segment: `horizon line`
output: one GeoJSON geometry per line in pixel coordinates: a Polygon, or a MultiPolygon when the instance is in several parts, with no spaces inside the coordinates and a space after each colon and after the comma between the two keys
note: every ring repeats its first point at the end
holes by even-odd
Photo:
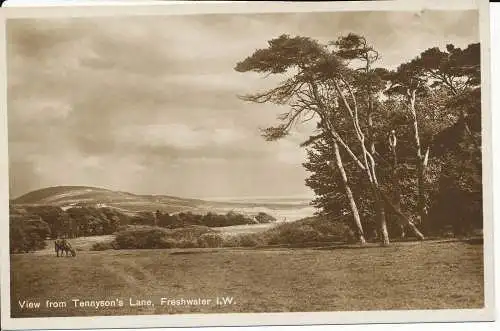
{"type": "Polygon", "coordinates": [[[135,193],[128,190],[107,188],[102,186],[80,185],[53,185],[51,186],[46,186],[24,192],[26,193],[19,194],[14,197],[9,194],[9,200],[15,200],[33,192],[39,191],[52,188],[75,187],[104,190],[114,192],[125,193],[140,196],[166,196],[184,199],[204,200],[213,201],[241,200],[250,199],[277,199],[281,198],[296,199],[313,199],[315,195],[311,191],[311,194],[304,193],[302,194],[280,195],[264,195],[220,196],[183,196],[174,194],[166,193],[135,193]]]}

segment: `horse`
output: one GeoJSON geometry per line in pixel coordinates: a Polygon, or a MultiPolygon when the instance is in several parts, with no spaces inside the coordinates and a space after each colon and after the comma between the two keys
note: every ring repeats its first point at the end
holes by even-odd
{"type": "Polygon", "coordinates": [[[70,253],[72,257],[76,257],[76,252],[72,247],[69,242],[65,239],[56,239],[54,243],[55,247],[55,251],[57,255],[57,257],[62,256],[63,256],[63,251],[67,257],[70,253]],[[61,252],[61,255],[59,255],[59,252],[61,252]]]}

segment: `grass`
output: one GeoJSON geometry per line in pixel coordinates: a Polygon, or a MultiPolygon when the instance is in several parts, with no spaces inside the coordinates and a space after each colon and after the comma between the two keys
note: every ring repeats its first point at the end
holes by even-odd
{"type": "Polygon", "coordinates": [[[484,296],[483,263],[483,245],[460,242],[420,242],[396,243],[387,248],[376,247],[341,249],[320,248],[312,249],[228,249],[113,250],[98,252],[81,251],[76,258],[59,258],[49,255],[22,254],[11,256],[11,305],[13,317],[82,316],[103,315],[243,312],[293,312],[411,309],[449,309],[482,308],[484,296]],[[218,297],[234,297],[234,304],[219,306],[161,306],[158,298],[212,298],[218,297]],[[86,300],[123,299],[124,308],[73,308],[71,298],[86,300]],[[42,307],[37,310],[20,310],[18,300],[42,301],[42,307]],[[68,301],[68,307],[60,309],[43,308],[46,299],[68,301]],[[131,308],[128,304],[130,299],[152,299],[154,306],[131,308]]]}

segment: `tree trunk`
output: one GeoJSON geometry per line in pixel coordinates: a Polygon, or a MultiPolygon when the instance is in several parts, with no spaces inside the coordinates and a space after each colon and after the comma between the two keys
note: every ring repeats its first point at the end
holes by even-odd
{"type": "Polygon", "coordinates": [[[418,193],[417,208],[419,215],[420,221],[419,219],[420,224],[423,224],[425,220],[426,216],[425,186],[424,181],[425,176],[424,171],[425,171],[422,159],[418,159],[420,160],[417,160],[417,179],[418,193]]]}
{"type": "Polygon", "coordinates": [[[347,177],[342,161],[338,145],[335,141],[334,143],[334,148],[337,167],[340,172],[343,184],[350,206],[353,216],[354,225],[357,231],[358,240],[362,245],[366,244],[366,239],[365,241],[364,233],[360,218],[359,212],[347,179],[347,177]]]}
{"type": "Polygon", "coordinates": [[[427,154],[425,157],[422,153],[422,150],[419,133],[418,122],[415,105],[416,91],[412,91],[411,96],[409,101],[410,105],[410,110],[413,120],[413,130],[416,150],[417,166],[417,208],[420,220],[420,224],[424,224],[423,223],[426,217],[426,208],[425,185],[425,173],[427,154]]]}
{"type": "MultiPolygon", "coordinates": [[[[366,147],[365,142],[365,138],[360,125],[359,126],[358,111],[355,100],[356,98],[353,91],[340,74],[340,80],[346,85],[351,98],[354,100],[352,108],[350,105],[336,80],[333,80],[335,89],[341,98],[347,112],[351,118],[353,123],[354,129],[362,149],[364,164],[360,164],[359,160],[351,153],[350,154],[361,169],[366,171],[368,179],[370,182],[374,195],[377,215],[381,230],[381,234],[384,245],[389,245],[389,239],[386,222],[385,211],[385,206],[387,205],[391,211],[395,213],[402,224],[406,224],[415,234],[420,239],[424,239],[424,237],[410,219],[409,219],[401,212],[400,208],[394,206],[390,200],[380,187],[377,178],[375,160],[366,147]]],[[[341,143],[333,130],[335,140],[340,143],[341,143]]],[[[415,93],[413,93],[413,102],[415,99],[415,93]]],[[[342,147],[346,148],[345,143],[342,147]]]]}
{"type": "MultiPolygon", "coordinates": [[[[393,199],[395,207],[399,209],[401,208],[401,197],[400,180],[397,169],[398,167],[398,161],[396,148],[397,144],[394,130],[394,141],[389,140],[390,148],[392,151],[393,160],[392,171],[392,183],[394,192],[393,195],[393,199]]],[[[406,237],[405,225],[400,223],[400,238],[403,239],[406,237]]]]}
{"type": "MultiPolygon", "coordinates": [[[[399,184],[399,179],[395,173],[394,176],[394,193],[392,194],[392,198],[393,204],[395,208],[401,210],[401,194],[399,184]]],[[[405,240],[406,234],[405,224],[400,223],[400,238],[405,240]]]]}
{"type": "Polygon", "coordinates": [[[405,239],[406,235],[405,227],[404,225],[400,225],[400,229],[401,233],[400,232],[400,237],[402,240],[405,239]]]}
{"type": "Polygon", "coordinates": [[[389,246],[390,242],[387,228],[386,215],[383,201],[381,197],[379,190],[374,184],[372,188],[374,193],[375,205],[375,209],[378,221],[380,228],[380,239],[382,240],[381,244],[384,246],[389,246]]]}
{"type": "Polygon", "coordinates": [[[384,192],[383,192],[379,189],[380,194],[386,205],[393,212],[394,212],[402,224],[409,227],[419,240],[424,240],[425,238],[415,225],[398,207],[393,204],[384,192]]]}

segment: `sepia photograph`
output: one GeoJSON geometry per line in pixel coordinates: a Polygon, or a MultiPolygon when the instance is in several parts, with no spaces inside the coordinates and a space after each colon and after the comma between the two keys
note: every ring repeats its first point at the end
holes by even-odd
{"type": "Polygon", "coordinates": [[[459,1],[433,6],[429,2],[385,1],[319,4],[173,4],[139,10],[99,9],[28,11],[11,9],[3,18],[6,83],[5,120],[6,190],[2,250],[2,323],[12,329],[45,325],[55,328],[77,320],[83,327],[112,316],[124,319],[109,326],[129,326],[127,317],[141,316],[137,326],[226,325],[288,324],[297,321],[312,324],[316,321],[346,323],[405,320],[491,320],[493,315],[492,248],[488,48],[487,1],[459,1]],[[296,315],[292,313],[331,313],[327,315],[296,315]],[[188,316],[208,317],[204,323],[188,316]]]}

